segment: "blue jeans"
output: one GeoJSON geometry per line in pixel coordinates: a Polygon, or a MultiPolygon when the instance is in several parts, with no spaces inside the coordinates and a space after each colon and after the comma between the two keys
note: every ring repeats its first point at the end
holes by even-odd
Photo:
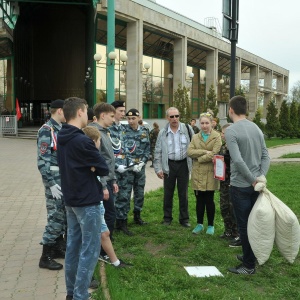
{"type": "Polygon", "coordinates": [[[247,228],[248,222],[248,218],[253,207],[258,197],[259,193],[254,190],[253,186],[245,187],[240,187],[230,186],[231,199],[233,206],[236,218],[241,241],[242,245],[243,255],[243,263],[245,267],[250,268],[255,268],[255,256],[250,245],[248,238],[247,228]]]}
{"type": "Polygon", "coordinates": [[[87,300],[89,296],[88,290],[99,255],[100,251],[100,240],[101,224],[100,205],[92,205],[94,206],[76,207],[66,207],[68,228],[68,234],[65,261],[65,276],[67,295],[73,296],[73,300],[87,300]]]}

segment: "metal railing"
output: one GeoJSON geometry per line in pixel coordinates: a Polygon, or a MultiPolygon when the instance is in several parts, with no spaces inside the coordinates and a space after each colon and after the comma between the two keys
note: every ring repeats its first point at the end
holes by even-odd
{"type": "Polygon", "coordinates": [[[0,118],[0,136],[9,135],[13,135],[17,136],[18,135],[17,120],[17,116],[13,115],[1,115],[0,118]]]}

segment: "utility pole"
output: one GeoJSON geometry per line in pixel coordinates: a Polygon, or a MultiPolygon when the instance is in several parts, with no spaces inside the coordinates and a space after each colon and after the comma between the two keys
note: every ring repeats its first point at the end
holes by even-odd
{"type": "Polygon", "coordinates": [[[115,0],[108,0],[107,3],[107,67],[107,103],[112,103],[115,99],[115,82],[114,73],[115,61],[109,59],[108,54],[115,51],[115,0]]]}
{"type": "Polygon", "coordinates": [[[230,81],[230,99],[235,95],[235,77],[236,55],[236,46],[238,39],[238,26],[239,4],[239,0],[223,0],[223,25],[222,36],[231,41],[231,58],[230,81]]]}

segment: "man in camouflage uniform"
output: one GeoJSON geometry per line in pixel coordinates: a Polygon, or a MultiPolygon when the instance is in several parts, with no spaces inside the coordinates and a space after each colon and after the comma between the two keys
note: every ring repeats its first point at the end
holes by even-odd
{"type": "Polygon", "coordinates": [[[61,187],[60,175],[57,160],[57,134],[65,120],[63,110],[64,100],[54,100],[51,104],[51,119],[39,129],[37,137],[37,160],[38,168],[42,176],[43,183],[45,188],[47,215],[47,224],[40,244],[43,245],[43,250],[39,265],[40,268],[46,268],[50,270],[59,270],[63,268],[63,265],[55,261],[54,258],[64,258],[65,252],[65,245],[63,235],[65,233],[66,221],[65,209],[61,187]]]}
{"type": "Polygon", "coordinates": [[[231,239],[236,238],[238,235],[236,220],[234,215],[233,208],[230,198],[230,155],[226,143],[224,135],[226,129],[230,124],[229,122],[222,127],[222,131],[221,135],[222,139],[222,145],[219,154],[224,156],[224,161],[226,166],[225,173],[225,180],[220,182],[220,209],[224,224],[224,229],[225,227],[224,233],[219,238],[231,239]]]}
{"type": "Polygon", "coordinates": [[[127,160],[127,167],[126,176],[121,179],[126,182],[124,182],[124,189],[121,188],[116,202],[116,211],[117,225],[121,230],[124,222],[127,228],[127,218],[130,208],[130,202],[132,190],[134,194],[134,222],[139,225],[147,224],[141,218],[140,214],[143,207],[144,201],[145,173],[145,167],[150,155],[150,147],[149,132],[145,127],[138,124],[140,117],[138,110],[134,109],[130,109],[126,114],[129,125],[126,125],[125,134],[125,138],[123,144],[123,151],[127,160]]]}
{"type": "MultiPolygon", "coordinates": [[[[119,100],[114,102],[110,104],[115,108],[115,121],[111,127],[109,127],[110,135],[111,140],[115,158],[115,173],[119,190],[120,191],[116,194],[115,203],[117,203],[119,198],[125,197],[124,192],[126,188],[127,184],[127,173],[128,161],[124,151],[125,130],[125,126],[119,122],[125,117],[125,102],[119,100]]],[[[132,235],[132,232],[129,231],[127,227],[127,220],[120,219],[116,219],[116,229],[121,230],[128,235],[132,235]]]]}

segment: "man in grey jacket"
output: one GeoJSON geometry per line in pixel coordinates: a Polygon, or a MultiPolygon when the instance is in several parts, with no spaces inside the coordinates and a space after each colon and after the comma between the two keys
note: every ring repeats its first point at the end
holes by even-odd
{"type": "Polygon", "coordinates": [[[166,112],[166,117],[169,122],[163,129],[161,129],[158,136],[154,153],[154,160],[153,164],[156,173],[159,178],[164,180],[164,203],[163,207],[164,213],[163,225],[170,225],[173,219],[172,214],[174,192],[176,183],[177,183],[177,188],[179,200],[179,221],[182,226],[190,228],[188,208],[188,189],[189,175],[191,170],[192,164],[191,158],[187,157],[187,148],[194,133],[191,127],[179,121],[180,116],[178,109],[174,107],[170,107],[166,112]]]}
{"type": "Polygon", "coordinates": [[[243,263],[236,267],[227,269],[231,272],[238,274],[255,274],[255,257],[248,239],[247,224],[248,226],[248,218],[255,203],[258,197],[259,193],[254,190],[258,177],[262,175],[266,175],[269,169],[270,161],[263,134],[256,124],[246,119],[247,106],[247,102],[245,98],[241,96],[234,96],[229,103],[229,116],[234,123],[225,130],[225,138],[231,159],[230,170],[231,168],[230,185],[230,194],[237,221],[243,251],[243,255],[237,255],[237,259],[243,263]]]}
{"type": "MultiPolygon", "coordinates": [[[[97,103],[93,108],[96,121],[89,124],[89,126],[94,126],[98,128],[101,134],[101,145],[99,150],[102,156],[105,160],[108,166],[109,170],[108,176],[101,176],[101,182],[103,190],[103,203],[105,210],[105,220],[107,224],[108,228],[110,232],[110,238],[112,239],[114,229],[114,225],[116,217],[116,213],[114,204],[115,200],[115,195],[119,190],[118,186],[116,182],[115,167],[115,159],[111,140],[110,135],[108,128],[113,124],[114,120],[115,113],[115,109],[112,105],[105,103],[97,103]]],[[[99,258],[101,260],[108,262],[109,258],[101,246],[101,252],[99,258]]]]}

